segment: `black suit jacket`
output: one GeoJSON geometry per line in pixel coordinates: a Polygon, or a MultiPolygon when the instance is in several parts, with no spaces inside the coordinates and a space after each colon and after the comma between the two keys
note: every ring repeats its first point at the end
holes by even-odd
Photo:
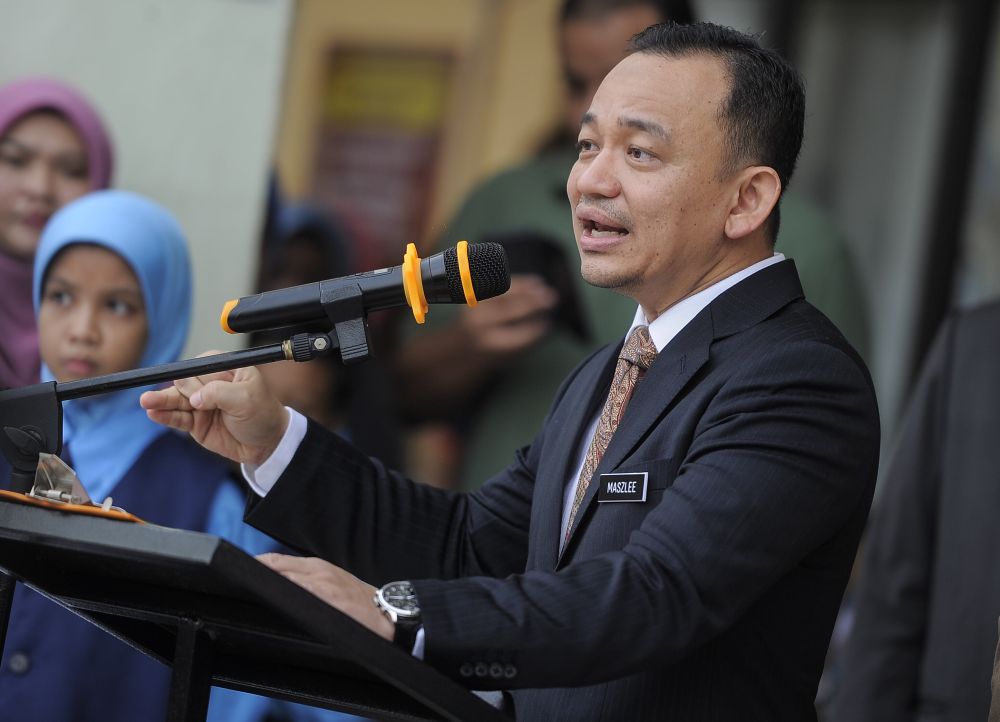
{"type": "Polygon", "coordinates": [[[854,630],[845,655],[836,716],[843,722],[960,722],[987,719],[990,703],[990,683],[1000,609],[1000,571],[995,560],[1000,537],[1000,303],[950,316],[926,359],[876,505],[858,587],[854,630]]]}
{"type": "Polygon", "coordinates": [[[511,465],[473,494],[448,493],[408,482],[313,425],[289,467],[267,498],[251,509],[247,520],[286,542],[345,566],[375,585],[393,579],[414,579],[426,630],[425,661],[473,688],[511,688],[517,719],[626,719],[795,721],[815,719],[813,699],[833,623],[870,503],[877,463],[879,431],[874,393],[865,366],[832,325],[803,299],[794,265],[788,261],[766,268],[720,295],[663,349],[637,389],[596,473],[646,470],[650,489],[645,503],[599,503],[592,483],[562,559],[558,552],[563,491],[578,458],[586,428],[603,404],[619,348],[606,347],[582,363],[563,384],[535,441],[517,453],[511,465]]]}

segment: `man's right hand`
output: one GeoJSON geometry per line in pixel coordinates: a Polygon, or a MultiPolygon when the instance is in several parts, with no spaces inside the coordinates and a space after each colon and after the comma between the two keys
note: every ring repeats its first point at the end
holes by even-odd
{"type": "Polygon", "coordinates": [[[289,418],[287,410],[268,390],[256,368],[251,367],[174,381],[173,387],[144,393],[139,401],[151,420],[187,432],[205,448],[239,463],[260,465],[273,453],[287,429],[289,418]]]}

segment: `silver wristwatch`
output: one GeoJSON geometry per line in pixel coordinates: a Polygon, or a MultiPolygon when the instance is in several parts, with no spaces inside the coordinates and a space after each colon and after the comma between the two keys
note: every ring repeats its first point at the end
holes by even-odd
{"type": "Polygon", "coordinates": [[[393,642],[407,651],[411,653],[416,637],[417,631],[422,625],[420,608],[412,584],[408,581],[395,581],[387,584],[377,590],[373,598],[373,602],[393,623],[395,627],[393,642]]]}

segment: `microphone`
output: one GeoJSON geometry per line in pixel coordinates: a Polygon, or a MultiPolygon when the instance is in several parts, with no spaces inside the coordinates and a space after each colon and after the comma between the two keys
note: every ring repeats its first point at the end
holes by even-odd
{"type": "Polygon", "coordinates": [[[474,307],[478,302],[507,292],[511,283],[505,250],[498,242],[471,244],[461,240],[457,246],[423,259],[419,259],[414,243],[409,243],[401,265],[262,293],[228,301],[221,312],[220,324],[227,333],[243,333],[312,323],[329,320],[322,301],[349,291],[360,291],[361,304],[365,312],[409,305],[417,323],[424,323],[429,303],[465,303],[474,307]]]}

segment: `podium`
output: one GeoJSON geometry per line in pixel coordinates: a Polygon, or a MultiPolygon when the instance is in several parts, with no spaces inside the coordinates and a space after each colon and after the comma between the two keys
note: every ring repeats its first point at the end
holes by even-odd
{"type": "MultiPolygon", "coordinates": [[[[146,654],[172,667],[170,701],[163,717],[169,721],[204,720],[211,684],[385,720],[510,720],[506,716],[436,670],[373,633],[224,540],[207,534],[36,507],[0,499],[0,569],[146,654]]],[[[7,610],[0,609],[0,642],[5,634],[7,610]]]]}

